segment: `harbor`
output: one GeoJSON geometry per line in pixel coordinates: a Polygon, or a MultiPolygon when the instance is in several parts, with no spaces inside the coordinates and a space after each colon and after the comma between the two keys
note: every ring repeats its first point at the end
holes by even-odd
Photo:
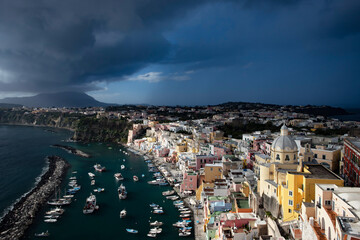
{"type": "MultiPolygon", "coordinates": [[[[36,239],[43,234],[52,239],[69,239],[80,238],[95,239],[121,237],[121,239],[147,239],[156,237],[158,239],[190,239],[194,238],[192,209],[188,208],[188,204],[173,191],[170,185],[174,186],[171,173],[154,161],[150,162],[148,157],[129,149],[113,144],[105,144],[97,143],[87,144],[69,143],[72,147],[91,154],[93,158],[85,159],[75,155],[67,154],[72,168],[68,171],[67,179],[60,187],[62,196],[72,195],[70,204],[62,206],[63,212],[59,217],[50,217],[48,212],[54,210],[54,206],[48,205],[41,210],[30,229],[26,234],[25,239],[36,239]],[[94,211],[84,214],[84,210],[87,205],[90,195],[95,197],[94,211]],[[121,185],[125,187],[127,195],[124,199],[120,199],[118,190],[121,185]],[[162,179],[160,184],[148,184],[155,179],[162,179]],[[79,191],[73,192],[67,191],[73,187],[78,187],[79,191]],[[121,178],[115,178],[116,173],[121,173],[121,178]],[[162,177],[156,176],[159,169],[162,177]],[[155,172],[148,171],[153,167],[155,172]]],[[[87,209],[92,209],[90,204],[87,209]]]]}

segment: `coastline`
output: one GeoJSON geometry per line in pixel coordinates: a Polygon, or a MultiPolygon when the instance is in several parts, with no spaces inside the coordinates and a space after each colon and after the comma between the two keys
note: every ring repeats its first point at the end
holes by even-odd
{"type": "Polygon", "coordinates": [[[86,153],[82,151],[77,149],[70,146],[63,145],[57,144],[53,144],[55,145],[51,145],[51,147],[54,147],[62,149],[68,152],[69,153],[74,154],[74,155],[86,158],[91,158],[91,155],[86,153]]]}
{"type": "Polygon", "coordinates": [[[198,209],[195,205],[192,204],[191,200],[195,201],[194,200],[191,196],[187,195],[181,194],[180,189],[180,187],[177,187],[176,184],[172,184],[169,180],[170,177],[175,179],[174,174],[175,169],[172,171],[168,169],[165,169],[172,175],[170,176],[166,176],[160,168],[161,164],[165,163],[161,158],[155,157],[155,156],[137,148],[124,144],[120,144],[127,149],[131,149],[130,152],[141,156],[147,156],[149,160],[151,160],[165,178],[170,185],[170,186],[176,193],[185,204],[191,209],[194,229],[194,239],[205,239],[206,237],[202,227],[203,227],[202,222],[203,211],[202,209],[198,209]]]}
{"type": "Polygon", "coordinates": [[[72,132],[75,132],[76,130],[71,128],[61,127],[45,125],[26,124],[20,123],[1,123],[0,121],[0,125],[17,126],[22,126],[33,127],[37,127],[50,128],[61,129],[68,130],[72,132]]]}
{"type": "Polygon", "coordinates": [[[66,160],[57,156],[47,157],[49,164],[48,170],[42,175],[40,180],[34,188],[13,205],[13,208],[0,220],[0,239],[7,240],[20,239],[28,228],[32,223],[37,213],[49,197],[51,197],[54,192],[56,187],[59,186],[63,179],[67,170],[70,166],[66,160]]]}

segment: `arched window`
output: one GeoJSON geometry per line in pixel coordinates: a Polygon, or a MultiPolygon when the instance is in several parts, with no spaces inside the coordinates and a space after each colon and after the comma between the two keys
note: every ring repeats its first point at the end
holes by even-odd
{"type": "Polygon", "coordinates": [[[290,159],[289,155],[286,155],[285,160],[286,161],[290,161],[290,159]]]}
{"type": "Polygon", "coordinates": [[[294,160],[296,160],[296,154],[294,154],[294,160]]]}
{"type": "Polygon", "coordinates": [[[276,156],[276,160],[280,160],[280,157],[278,153],[276,156]]]}

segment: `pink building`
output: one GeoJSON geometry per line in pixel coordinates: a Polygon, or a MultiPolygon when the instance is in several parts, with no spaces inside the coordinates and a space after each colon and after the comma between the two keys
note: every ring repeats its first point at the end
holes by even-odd
{"type": "Polygon", "coordinates": [[[231,150],[225,147],[221,146],[214,146],[212,147],[211,148],[211,152],[213,155],[218,157],[218,159],[219,159],[223,158],[221,157],[225,155],[230,155],[232,154],[231,150]]]}
{"type": "Polygon", "coordinates": [[[197,155],[196,158],[196,170],[197,172],[200,168],[204,168],[206,164],[213,164],[215,160],[218,160],[218,157],[213,155],[197,155]]]}
{"type": "Polygon", "coordinates": [[[198,177],[197,173],[196,173],[192,171],[188,171],[187,173],[186,171],[183,177],[183,181],[180,187],[180,192],[189,191],[196,191],[198,186],[198,177]]]}

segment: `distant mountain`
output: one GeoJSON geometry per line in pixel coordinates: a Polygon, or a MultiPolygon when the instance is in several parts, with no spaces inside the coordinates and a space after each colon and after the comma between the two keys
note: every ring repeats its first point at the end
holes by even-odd
{"type": "Polygon", "coordinates": [[[29,107],[104,107],[112,105],[117,105],[115,104],[111,104],[100,102],[88,95],[84,93],[80,92],[60,92],[58,93],[44,93],[29,97],[16,97],[0,99],[0,103],[13,104],[18,104],[23,105],[29,107]]]}
{"type": "Polygon", "coordinates": [[[0,103],[0,108],[12,108],[17,107],[21,107],[24,105],[16,104],[12,104],[4,103],[0,103]]]}

